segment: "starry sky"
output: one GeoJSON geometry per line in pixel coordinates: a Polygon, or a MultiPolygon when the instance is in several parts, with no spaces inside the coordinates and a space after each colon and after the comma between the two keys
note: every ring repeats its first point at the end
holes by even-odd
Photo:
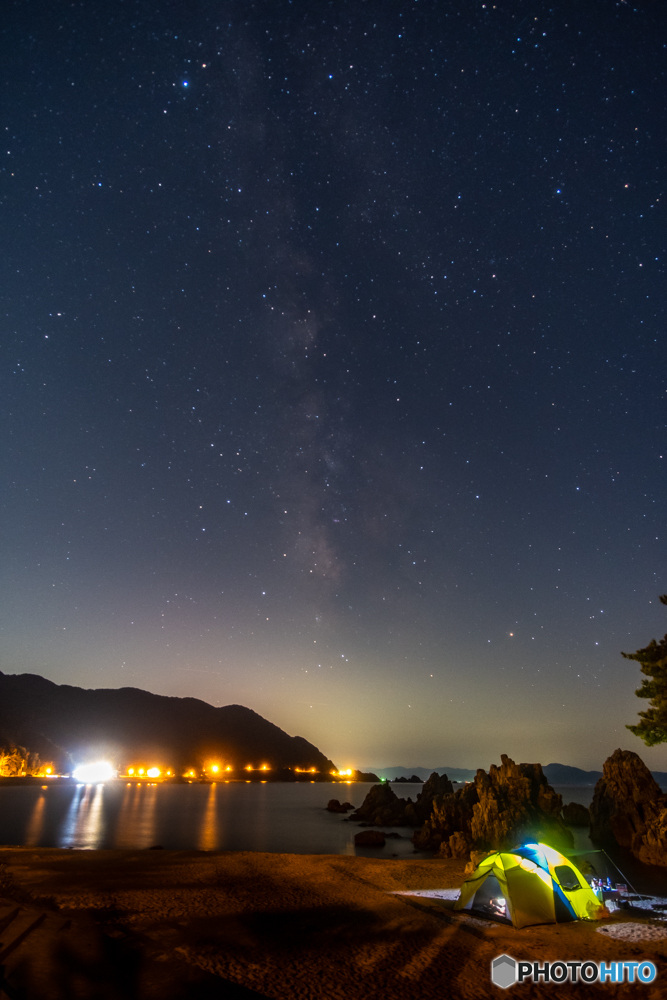
{"type": "Polygon", "coordinates": [[[665,106],[665,15],[657,5],[593,0],[583,4],[268,0],[54,3],[8,2],[1,33],[3,106],[0,382],[0,669],[88,687],[132,686],[222,704],[241,703],[317,745],[340,766],[487,766],[501,755],[597,769],[617,745],[638,751],[652,768],[667,770],[667,747],[647,748],[623,726],[636,721],[639,668],[620,657],[665,632],[666,567],[665,106]]]}

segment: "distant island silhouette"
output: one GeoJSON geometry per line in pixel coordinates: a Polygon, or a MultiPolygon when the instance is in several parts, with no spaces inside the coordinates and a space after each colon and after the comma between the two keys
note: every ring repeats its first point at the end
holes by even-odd
{"type": "MultiPolygon", "coordinates": [[[[447,774],[450,780],[456,782],[474,781],[476,770],[446,766],[442,767],[407,767],[395,766],[384,768],[373,767],[366,769],[374,771],[382,780],[393,781],[398,778],[418,777],[425,781],[434,772],[440,775],[447,774]]],[[[568,765],[557,763],[551,763],[543,766],[543,772],[551,785],[576,786],[594,786],[602,776],[602,770],[593,770],[589,771],[568,765]]],[[[652,775],[661,787],[667,787],[667,772],[654,771],[652,775]]]]}
{"type": "Polygon", "coordinates": [[[105,758],[121,770],[140,764],[172,769],[178,775],[190,768],[201,769],[213,760],[239,771],[249,766],[267,769],[262,778],[306,778],[310,780],[328,780],[337,767],[316,747],[300,736],[291,736],[249,708],[238,705],[215,707],[199,699],[161,696],[137,688],[89,689],[56,684],[36,674],[8,675],[0,672],[0,745],[24,747],[55,764],[57,771],[69,771],[75,764],[105,758]]]}

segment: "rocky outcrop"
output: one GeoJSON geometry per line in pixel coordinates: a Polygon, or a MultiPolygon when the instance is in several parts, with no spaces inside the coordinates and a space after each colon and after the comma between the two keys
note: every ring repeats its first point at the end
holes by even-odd
{"type": "Polygon", "coordinates": [[[370,790],[361,807],[350,816],[350,820],[376,826],[422,826],[412,838],[418,849],[437,851],[441,857],[465,858],[473,850],[505,849],[527,840],[541,840],[555,847],[572,847],[573,836],[561,817],[562,799],[549,785],[539,764],[516,764],[503,754],[500,767],[492,765],[488,773],[479,769],[473,782],[455,790],[447,777],[432,773],[415,800],[399,798],[387,782],[377,785],[370,790]]]}
{"type": "Polygon", "coordinates": [[[630,850],[642,863],[667,866],[667,795],[663,793],[641,758],[631,751],[617,749],[604,763],[603,776],[596,785],[590,810],[591,820],[591,838],[600,843],[615,843],[630,850]]]}
{"type": "Polygon", "coordinates": [[[436,850],[444,857],[465,857],[472,850],[507,849],[528,839],[544,841],[555,847],[572,847],[573,837],[561,818],[562,799],[549,785],[539,764],[517,764],[502,754],[500,768],[492,764],[488,773],[478,769],[474,782],[455,792],[436,797],[430,815],[422,828],[413,838],[415,845],[421,849],[436,850]]]}
{"type": "Polygon", "coordinates": [[[413,837],[414,845],[423,850],[438,850],[441,857],[467,857],[471,849],[472,843],[471,829],[474,806],[480,801],[475,783],[470,783],[457,790],[440,795],[433,800],[431,812],[421,829],[413,837]]]}
{"type": "Polygon", "coordinates": [[[480,769],[474,779],[480,801],[473,807],[471,830],[472,841],[476,848],[502,849],[510,847],[529,839],[543,841],[555,847],[573,847],[572,835],[561,819],[562,799],[548,783],[540,764],[516,764],[505,755],[501,755],[501,767],[491,765],[488,775],[480,769]]]}
{"type": "Polygon", "coordinates": [[[385,836],[382,832],[374,830],[365,830],[355,835],[354,840],[355,846],[372,847],[384,847],[386,842],[385,836]]]}
{"type": "Polygon", "coordinates": [[[400,824],[404,810],[405,802],[399,799],[387,783],[381,783],[372,787],[366,796],[363,803],[349,818],[353,821],[360,821],[367,824],[384,825],[395,825],[400,824]]]}
{"type": "Polygon", "coordinates": [[[380,782],[380,778],[373,772],[364,772],[357,770],[353,770],[352,775],[352,780],[359,782],[371,782],[375,783],[380,782]]]}
{"type": "Polygon", "coordinates": [[[371,788],[361,806],[349,817],[351,821],[357,821],[378,826],[420,826],[431,814],[435,798],[452,794],[453,787],[446,775],[440,776],[434,772],[424,784],[414,803],[411,798],[404,799],[398,797],[388,783],[383,782],[371,788]]]}
{"type": "Polygon", "coordinates": [[[453,783],[448,779],[447,774],[440,775],[434,771],[424,784],[421,792],[417,795],[416,808],[419,815],[425,820],[430,813],[435,800],[453,793],[453,783]]]}
{"type": "Polygon", "coordinates": [[[457,859],[462,859],[470,857],[470,839],[466,834],[460,831],[457,831],[448,838],[447,844],[442,844],[439,853],[441,857],[449,857],[457,859]]]}
{"type": "Polygon", "coordinates": [[[423,779],[422,779],[416,775],[413,775],[409,778],[404,776],[395,778],[392,783],[413,784],[424,784],[423,779]]]}
{"type": "Polygon", "coordinates": [[[465,875],[469,875],[473,873],[481,862],[490,852],[482,851],[470,851],[470,859],[466,865],[464,871],[465,875]]]}
{"type": "Polygon", "coordinates": [[[335,799],[330,799],[326,807],[327,811],[338,813],[346,813],[350,810],[354,809],[354,806],[350,802],[345,802],[341,804],[339,800],[335,799]]]}
{"type": "Polygon", "coordinates": [[[590,824],[590,814],[588,808],[579,803],[572,802],[563,806],[563,820],[567,826],[582,827],[588,827],[590,824]]]}

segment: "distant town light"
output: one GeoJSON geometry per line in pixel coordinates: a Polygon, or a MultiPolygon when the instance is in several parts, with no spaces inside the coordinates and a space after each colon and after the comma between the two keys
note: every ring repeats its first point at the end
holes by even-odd
{"type": "Polygon", "coordinates": [[[252,765],[247,765],[245,768],[245,770],[250,771],[254,770],[253,769],[252,765]]]}
{"type": "Polygon", "coordinates": [[[158,767],[154,767],[147,770],[147,776],[151,778],[159,778],[161,773],[158,767]]]}
{"type": "Polygon", "coordinates": [[[219,769],[219,766],[217,765],[213,765],[211,769],[213,773],[218,773],[219,769]]]}
{"type": "Polygon", "coordinates": [[[134,775],[135,771],[136,770],[132,767],[130,767],[127,772],[130,776],[134,775]]]}
{"type": "Polygon", "coordinates": [[[88,783],[95,783],[102,782],[113,779],[117,773],[113,768],[111,764],[107,762],[97,762],[93,764],[80,765],[73,771],[73,776],[76,780],[88,783]]]}
{"type": "Polygon", "coordinates": [[[141,775],[144,775],[146,769],[140,768],[138,772],[140,776],[141,775]]]}

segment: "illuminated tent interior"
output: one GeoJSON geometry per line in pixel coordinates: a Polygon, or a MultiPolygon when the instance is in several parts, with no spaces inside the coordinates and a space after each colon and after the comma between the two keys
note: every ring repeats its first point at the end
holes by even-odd
{"type": "Polygon", "coordinates": [[[485,857],[465,882],[454,908],[503,922],[511,923],[517,928],[538,924],[562,922],[580,919],[595,920],[601,916],[602,905],[580,872],[571,861],[559,852],[544,844],[529,843],[505,852],[494,852],[485,857]]]}

